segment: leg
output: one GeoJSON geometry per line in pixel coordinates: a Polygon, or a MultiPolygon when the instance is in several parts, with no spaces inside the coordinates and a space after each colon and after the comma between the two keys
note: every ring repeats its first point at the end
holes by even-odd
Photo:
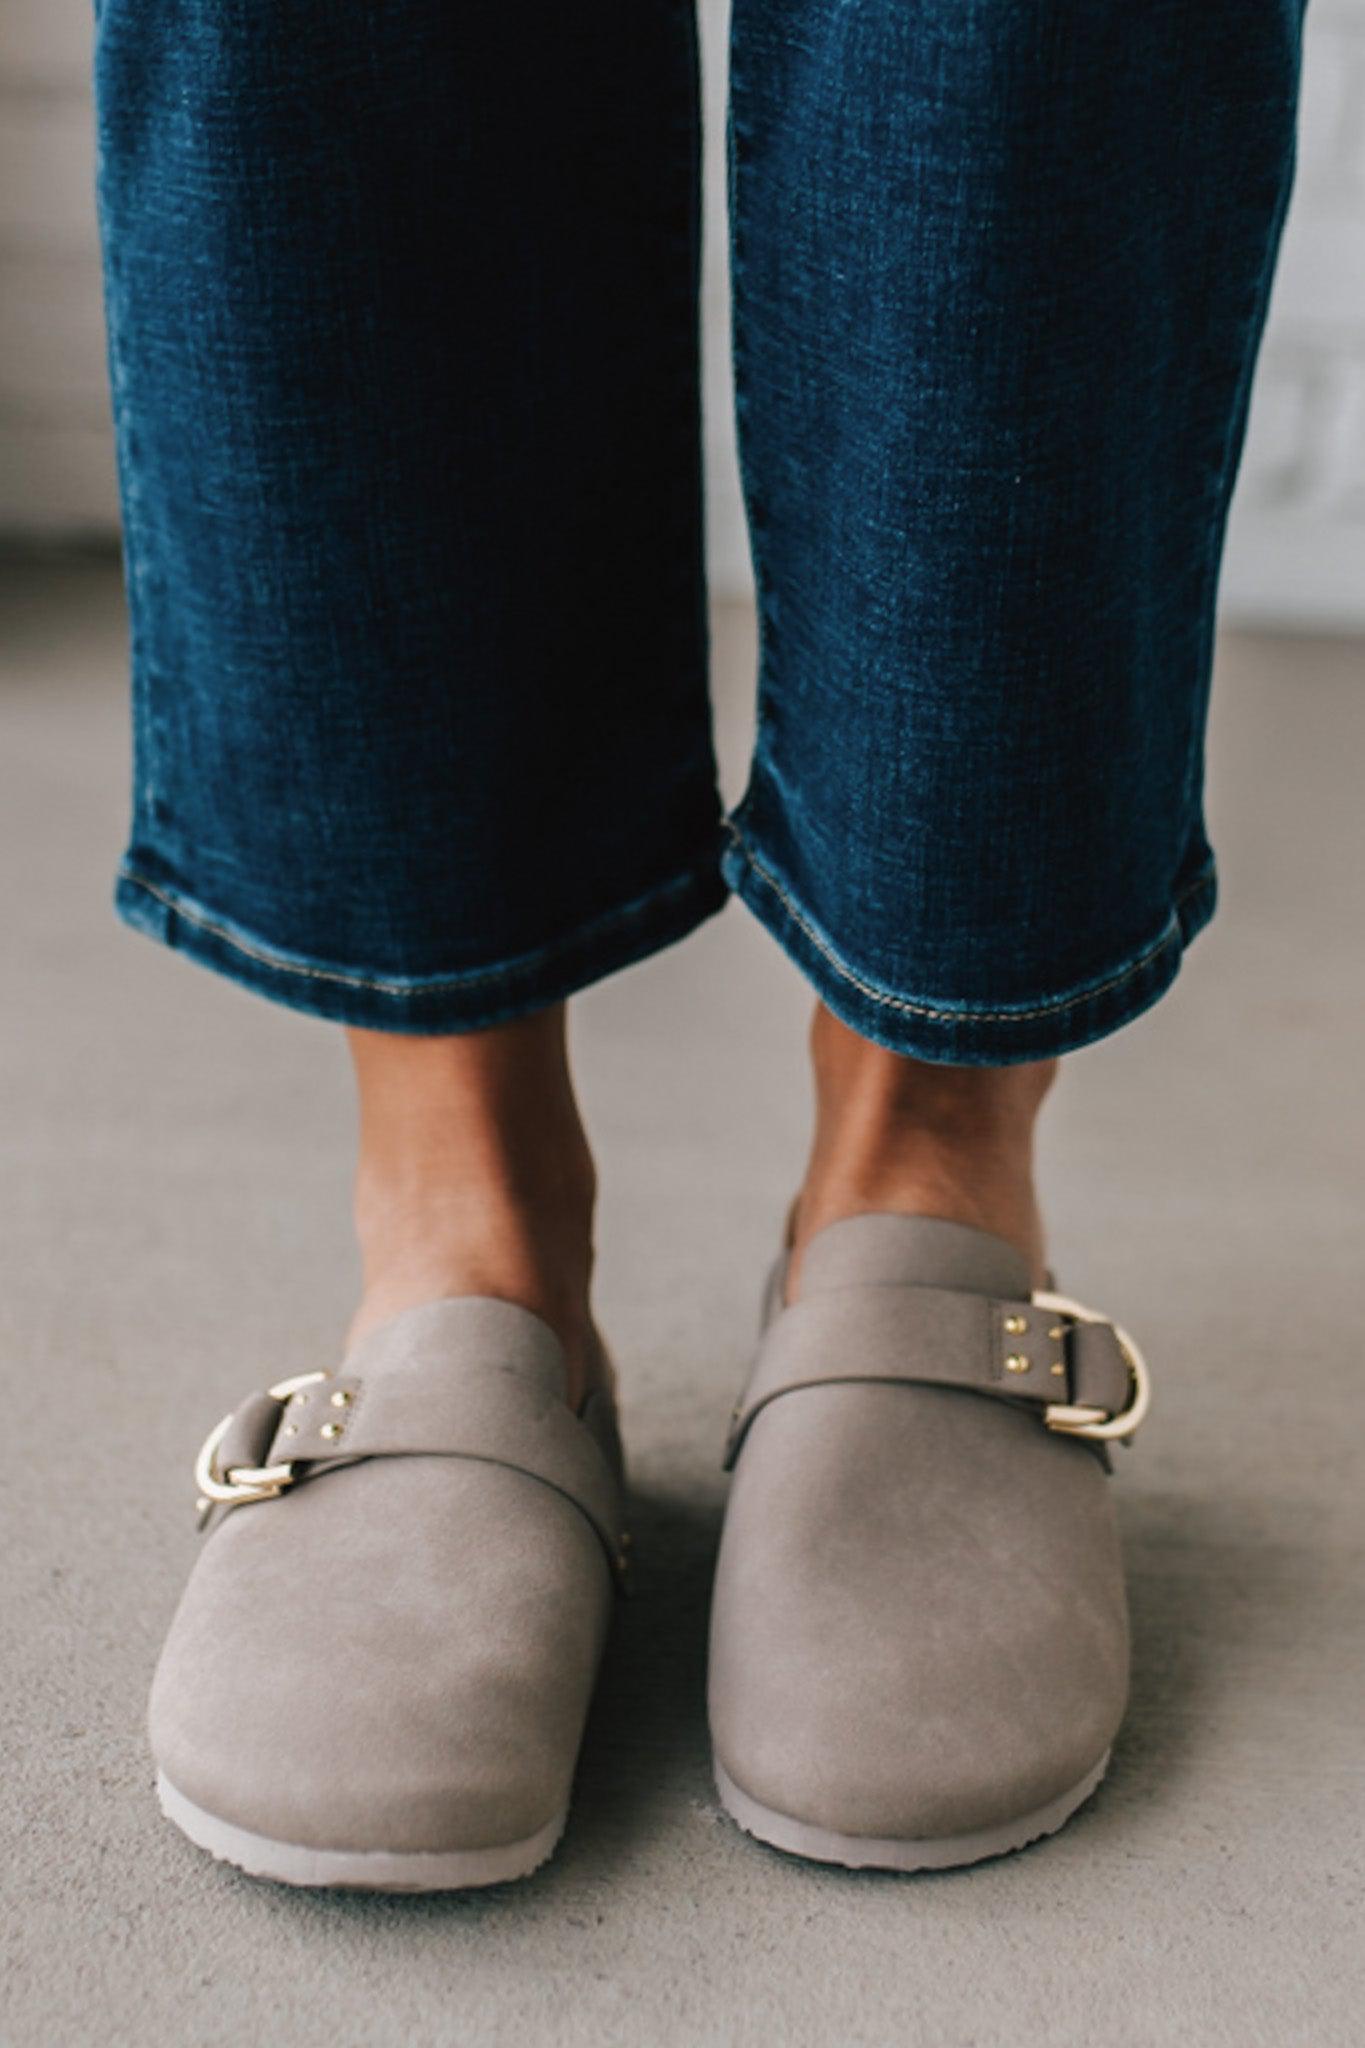
{"type": "Polygon", "coordinates": [[[1028,1179],[1031,1128],[1052,1059],[1125,1023],[1160,997],[1215,903],[1214,867],[1202,820],[1202,752],[1220,549],[1274,257],[1292,172],[1299,0],[1189,12],[1178,5],[1022,8],[1006,0],[930,10],[737,0],[731,125],[739,420],[761,614],[760,733],[748,789],[730,824],[727,878],[815,983],[818,1131],[796,1236],[845,1209],[892,1206],[990,1222],[1040,1266],[1041,1237],[1028,1179]]]}
{"type": "Polygon", "coordinates": [[[320,0],[102,0],[97,53],[102,211],[134,654],[136,809],[117,899],[126,920],[266,995],[351,1026],[363,1113],[358,1218],[367,1280],[353,1335],[424,1295],[489,1289],[549,1314],[568,1346],[573,1394],[584,1391],[591,1171],[567,1076],[560,998],[682,934],[724,900],[705,676],[696,323],[698,122],[694,22],[680,0],[610,0],[601,8],[462,9],[409,0],[341,30],[320,0]]]}
{"type": "Polygon", "coordinates": [[[1046,1264],[1043,1226],[1033,1182],[1033,1138],[1036,1119],[1056,1075],[1057,1061],[998,1068],[957,1068],[910,1059],[862,1038],[820,1003],[811,1022],[811,1048],[815,1085],[815,1124],[807,1170],[789,1216],[788,1238],[794,1249],[786,1280],[789,1297],[799,1293],[801,1254],[812,1236],[839,1217],[886,1211],[944,1217],[996,1233],[1024,1253],[1035,1285],[1045,1284],[1046,1264]]]}
{"type": "Polygon", "coordinates": [[[1176,0],[1092,6],[977,0],[965,7],[737,0],[732,122],[738,407],[761,616],[760,733],[747,792],[732,821],[727,876],[850,1028],[901,1055],[967,1066],[1047,1060],[1116,1028],[1157,1000],[1213,906],[1214,880],[1201,811],[1202,739],[1220,547],[1293,155],[1299,0],[1220,0],[1194,17],[1176,0]]]}
{"type": "Polygon", "coordinates": [[[588,1311],[595,1173],[569,1075],[563,1004],[488,1031],[432,1039],[355,1030],[349,1036],[360,1101],[360,1152],[355,1211],[365,1276],[362,1300],[351,1329],[352,1344],[402,1310],[446,1296],[490,1295],[521,1304],[542,1316],[560,1336],[569,1359],[569,1404],[578,1409],[602,1369],[588,1311]]]}
{"type": "Polygon", "coordinates": [[[497,1882],[532,1871],[558,1840],[622,1562],[622,1476],[608,1370],[588,1312],[594,1174],[567,1072],[563,997],[685,932],[724,900],[704,672],[696,327],[698,143],[694,25],[682,0],[463,9],[432,0],[335,9],[318,0],[100,0],[97,65],[103,234],[134,637],[136,815],[117,900],[126,919],[262,993],[349,1027],[362,1115],[356,1214],[365,1264],[363,1296],[341,1364],[250,1396],[206,1445],[196,1467],[209,1534],[159,1661],[149,1716],[164,1811],[198,1844],[254,1873],[301,1884],[432,1890],[497,1882]]]}
{"type": "Polygon", "coordinates": [[[127,920],[269,996],[361,1028],[434,1033],[479,1029],[540,1007],[678,936],[723,902],[705,676],[695,295],[698,239],[696,77],[691,17],[677,0],[608,0],[600,7],[458,8],[417,0],[345,15],[317,0],[102,0],[97,47],[101,208],[133,638],[136,758],[134,826],[117,898],[127,920]]]}
{"type": "Polygon", "coordinates": [[[1129,1634],[1106,1447],[1142,1420],[1146,1369],[1122,1331],[1037,1289],[1045,1259],[1030,1166],[1033,1123],[1061,1055],[1124,1024],[1162,995],[1215,899],[1201,810],[1202,742],[1219,553],[1293,154],[1299,0],[1219,0],[1195,12],[1172,0],[902,6],[897,0],[736,0],[732,124],[738,405],[762,628],[760,728],[750,785],[732,823],[726,875],[815,985],[816,1134],[753,1374],[730,1431],[731,1485],[712,1612],[711,1716],[721,1800],[744,1827],[777,1846],[831,1862],[913,1869],[967,1863],[1051,1833],[1087,1798],[1104,1772],[1126,1702],[1129,1634]]]}

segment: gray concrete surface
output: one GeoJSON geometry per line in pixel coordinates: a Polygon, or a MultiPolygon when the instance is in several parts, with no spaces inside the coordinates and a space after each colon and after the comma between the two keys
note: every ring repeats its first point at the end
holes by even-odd
{"type": "MultiPolygon", "coordinates": [[[[804,990],[769,942],[736,907],[683,947],[594,991],[579,1005],[578,1056],[604,1174],[602,1308],[622,1361],[637,1493],[638,1591],[621,1614],[562,1855],[524,1889],[418,1902],[299,1896],[251,1883],[203,1860],[157,1818],[140,1728],[146,1679],[193,1548],[189,1462],[205,1428],[248,1387],[330,1358],[354,1280],[347,1234],[348,1083],[335,1034],[243,995],[117,928],[105,904],[123,827],[122,624],[109,569],[52,567],[0,575],[4,939],[0,1081],[0,1330],[3,1334],[3,2005],[5,2048],[249,2042],[367,2048],[406,2044],[930,2044],[938,2048],[1018,2044],[1348,2044],[1365,2031],[1362,1386],[1365,1382],[1365,658],[1351,643],[1239,640],[1224,647],[1215,721],[1212,808],[1225,908],[1156,1014],[1072,1063],[1049,1130],[1045,1165],[1061,1281],[1140,1332],[1156,1368],[1159,1402],[1140,1448],[1118,1462],[1138,1646],[1133,1710],[1111,1776],[1089,1809],[1052,1843],[966,1874],[913,1879],[833,1874],[760,1850],[719,1817],[708,1778],[701,1689],[708,1578],[723,1490],[716,1449],[752,1331],[758,1280],[802,1152],[804,990]]],[[[721,717],[733,783],[747,728],[748,620],[720,619],[721,717]]]]}

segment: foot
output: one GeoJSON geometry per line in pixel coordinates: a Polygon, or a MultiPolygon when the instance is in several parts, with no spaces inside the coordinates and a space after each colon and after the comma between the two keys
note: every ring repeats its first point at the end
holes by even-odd
{"type": "Polygon", "coordinates": [[[858,1214],[832,1223],[809,1242],[800,1300],[768,1321],[726,1451],[732,1472],[711,1608],[710,1713],[720,1802],[749,1833],[786,1851],[845,1866],[912,1870],[970,1864],[1053,1832],[1087,1798],[1103,1771],[1127,1699],[1128,1633],[1117,1525],[1099,1446],[1067,1432],[1083,1413],[1087,1428],[1139,1414],[1137,1381],[1118,1331],[1031,1304],[1027,1260],[1003,1237],[936,1217],[858,1214]]]}
{"type": "Polygon", "coordinates": [[[200,1481],[217,1507],[157,1669],[149,1719],[163,1811],[195,1844],[257,1876],[309,1886],[421,1891],[479,1886],[527,1875],[552,1851],[564,1823],[581,1736],[621,1569],[621,1467],[609,1400],[596,1399],[580,1421],[555,1399],[563,1378],[559,1343],[543,1319],[503,1300],[433,1301],[389,1318],[351,1351],[340,1374],[313,1374],[247,1398],[201,1458],[200,1481]],[[279,1481],[253,1492],[250,1476],[268,1466],[279,1481]]]}
{"type": "Polygon", "coordinates": [[[792,1251],[787,1278],[787,1300],[797,1297],[803,1248],[827,1223],[875,1211],[939,1217],[992,1232],[1022,1253],[1035,1287],[1046,1280],[1045,1237],[1032,1171],[1035,1120],[1056,1074],[1056,1061],[1000,1068],[953,1068],[905,1058],[864,1040],[819,1005],[810,1030],[816,1101],[815,1131],[806,1176],[789,1212],[787,1238],[792,1251]]]}
{"type": "Polygon", "coordinates": [[[595,1172],[569,1077],[563,1005],[488,1031],[436,1039],[354,1030],[348,1033],[360,1102],[360,1143],[354,1214],[363,1267],[363,1292],[348,1333],[351,1345],[404,1310],[446,1297],[491,1296],[531,1309],[553,1328],[565,1350],[568,1403],[577,1411],[590,1392],[610,1384],[610,1372],[590,1308],[595,1172]]]}

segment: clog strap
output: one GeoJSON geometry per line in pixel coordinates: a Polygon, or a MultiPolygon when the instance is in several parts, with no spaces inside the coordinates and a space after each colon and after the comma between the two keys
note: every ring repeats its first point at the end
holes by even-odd
{"type": "Polygon", "coordinates": [[[616,1573],[623,1571],[621,1486],[598,1435],[557,1396],[493,1357],[485,1365],[451,1374],[438,1367],[399,1373],[314,1372],[251,1395],[210,1434],[195,1469],[205,1513],[274,1499],[298,1483],[311,1482],[358,1460],[379,1457],[430,1456],[483,1460],[523,1473],[565,1495],[592,1524],[616,1573]]]}
{"type": "Polygon", "coordinates": [[[724,1462],[732,1467],[755,1416],[773,1400],[801,1388],[844,1382],[885,1382],[954,1388],[1008,1400],[1035,1411],[1052,1430],[1105,1441],[1130,1438],[1146,1414],[1149,1398],[1146,1365],[1131,1338],[1111,1321],[1067,1297],[1042,1291],[1021,1300],[1002,1299],[972,1292],[897,1283],[843,1287],[811,1295],[777,1311],[766,1328],[746,1389],[733,1413],[724,1462]]]}

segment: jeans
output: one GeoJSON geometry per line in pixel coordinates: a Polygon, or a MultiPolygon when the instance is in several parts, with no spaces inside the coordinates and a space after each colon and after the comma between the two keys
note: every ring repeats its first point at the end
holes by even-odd
{"type": "Polygon", "coordinates": [[[723,815],[709,729],[697,336],[699,109],[692,0],[384,0],[102,0],[98,7],[99,192],[135,674],[135,821],[116,896],[127,921],[260,992],[320,1016],[391,1031],[464,1032],[538,1008],[680,937],[737,893],[845,1023],[901,1054],[971,1065],[1046,1058],[1111,1032],[1159,999],[1214,905],[1216,875],[1202,817],[1203,742],[1219,556],[1294,153],[1301,0],[734,0],[728,137],[738,434],[760,613],[759,732],[746,794],[723,815]]]}

